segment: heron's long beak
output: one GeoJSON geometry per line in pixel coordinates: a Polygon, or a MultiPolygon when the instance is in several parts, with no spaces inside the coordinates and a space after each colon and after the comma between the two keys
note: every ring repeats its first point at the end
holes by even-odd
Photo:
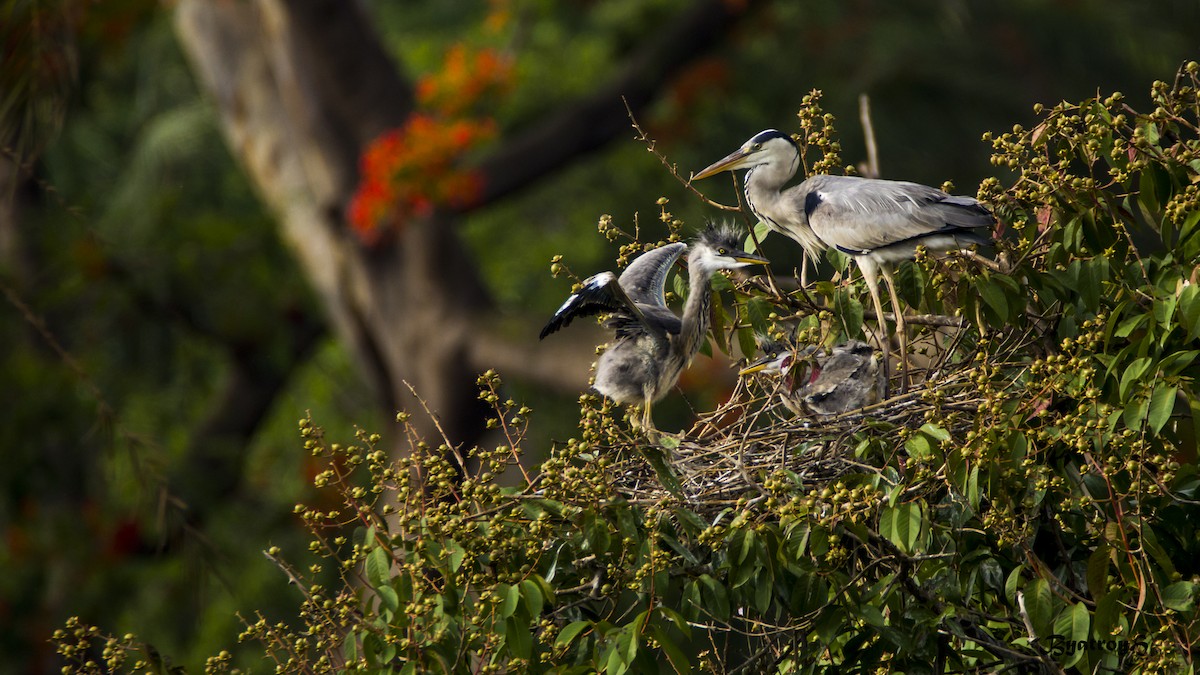
{"type": "Polygon", "coordinates": [[[780,357],[777,355],[766,355],[754,361],[744,368],[739,371],[739,376],[743,376],[763,371],[773,366],[780,357]]]}
{"type": "Polygon", "coordinates": [[[738,252],[732,256],[737,262],[748,265],[754,264],[763,265],[768,265],[769,261],[767,258],[757,255],[744,252],[738,252]]]}
{"type": "Polygon", "coordinates": [[[709,177],[723,171],[734,170],[742,167],[743,164],[751,154],[747,147],[743,147],[712,164],[698,173],[693,175],[690,180],[697,180],[709,177]]]}

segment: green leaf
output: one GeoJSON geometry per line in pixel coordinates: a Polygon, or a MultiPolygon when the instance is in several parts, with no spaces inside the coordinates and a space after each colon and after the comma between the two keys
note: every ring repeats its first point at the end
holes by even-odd
{"type": "Polygon", "coordinates": [[[950,440],[950,433],[946,430],[932,423],[925,423],[920,427],[920,431],[937,440],[943,442],[950,440]]]}
{"type": "Polygon", "coordinates": [[[379,588],[387,584],[391,565],[391,560],[386,551],[380,547],[374,547],[367,556],[365,564],[367,579],[369,584],[375,588],[379,588]]]}
{"type": "Polygon", "coordinates": [[[1093,616],[1093,634],[1099,638],[1108,637],[1120,616],[1121,607],[1119,593],[1109,593],[1098,600],[1096,609],[1093,616]]]}
{"type": "Polygon", "coordinates": [[[1113,336],[1119,338],[1125,338],[1132,334],[1135,330],[1142,328],[1148,320],[1147,314],[1136,314],[1126,318],[1119,323],[1113,332],[1113,336]]]}
{"type": "Polygon", "coordinates": [[[1142,377],[1150,367],[1153,360],[1149,357],[1139,357],[1129,364],[1126,368],[1121,378],[1119,386],[1119,397],[1122,402],[1128,401],[1130,388],[1136,382],[1142,377]]]}
{"type": "Polygon", "coordinates": [[[681,274],[676,274],[672,276],[672,289],[676,297],[680,299],[685,299],[687,292],[687,283],[681,274]]]}
{"type": "Polygon", "coordinates": [[[1017,593],[1021,579],[1021,574],[1024,569],[1024,565],[1017,565],[1009,574],[1005,583],[1005,596],[1010,603],[1017,604],[1017,593]]]}
{"type": "Polygon", "coordinates": [[[1009,309],[1008,303],[1004,293],[997,285],[987,278],[981,278],[976,285],[977,289],[985,303],[996,315],[1000,322],[1004,322],[1008,319],[1009,309]]]}
{"type": "Polygon", "coordinates": [[[913,433],[905,442],[905,449],[908,455],[914,459],[925,461],[932,460],[934,455],[931,443],[927,435],[920,433],[913,433]]]}
{"type": "Polygon", "coordinates": [[[539,585],[534,581],[530,579],[525,579],[520,582],[519,586],[521,596],[525,603],[531,617],[536,617],[540,615],[544,605],[544,599],[539,585]]]}
{"type": "Polygon", "coordinates": [[[748,358],[755,354],[757,350],[757,344],[755,338],[753,329],[748,326],[745,326],[737,329],[736,333],[739,348],[744,356],[748,358]]]}
{"type": "Polygon", "coordinates": [[[1107,580],[1109,565],[1109,557],[1110,553],[1109,546],[1102,542],[1088,558],[1086,573],[1087,587],[1093,599],[1100,600],[1107,592],[1107,580]]]}
{"type": "Polygon", "coordinates": [[[497,593],[501,596],[500,613],[501,618],[508,618],[513,616],[519,604],[521,595],[519,587],[506,584],[500,584],[497,588],[497,593]]]}
{"type": "Polygon", "coordinates": [[[1136,429],[1140,427],[1147,414],[1149,406],[1149,397],[1139,397],[1138,400],[1127,402],[1122,414],[1122,420],[1126,427],[1132,429],[1136,429]]]}
{"type": "Polygon", "coordinates": [[[457,572],[460,568],[465,558],[466,552],[464,548],[456,541],[452,539],[446,543],[446,549],[449,553],[450,571],[457,572]]]}
{"type": "MultiPolygon", "coordinates": [[[[744,305],[746,317],[753,331],[759,334],[766,334],[769,329],[768,321],[767,317],[772,310],[772,306],[763,297],[753,296],[746,301],[744,305]]],[[[756,352],[751,352],[748,356],[756,352]]]]}
{"type": "Polygon", "coordinates": [[[1160,326],[1169,330],[1174,322],[1176,307],[1179,299],[1173,293],[1169,293],[1155,299],[1152,306],[1152,311],[1160,326]]]}
{"type": "Polygon", "coordinates": [[[505,621],[505,639],[508,646],[513,655],[519,658],[529,660],[532,655],[532,633],[529,626],[525,622],[517,621],[513,616],[505,621]]]}
{"type": "Polygon", "coordinates": [[[743,532],[741,539],[741,545],[738,554],[735,559],[738,564],[743,563],[749,556],[754,547],[756,536],[754,529],[748,529],[743,532]]]}
{"type": "Polygon", "coordinates": [[[754,253],[758,250],[755,244],[755,240],[761,243],[771,231],[769,224],[764,221],[758,221],[753,228],[753,237],[748,235],[744,246],[744,250],[749,253],[754,253]]]}
{"type": "Polygon", "coordinates": [[[1163,358],[1159,363],[1158,368],[1163,377],[1168,377],[1177,375],[1192,364],[1200,353],[1200,351],[1194,350],[1183,351],[1175,352],[1163,358]]]}
{"type": "Polygon", "coordinates": [[[655,611],[670,622],[678,630],[687,637],[690,637],[691,631],[691,627],[680,613],[664,605],[659,605],[655,607],[655,611]]]}
{"type": "Polygon", "coordinates": [[[1190,284],[1183,288],[1180,293],[1177,307],[1183,328],[1187,331],[1187,341],[1200,336],[1200,285],[1190,284]]]}
{"type": "Polygon", "coordinates": [[[834,297],[834,310],[836,315],[840,320],[847,337],[854,338],[861,336],[864,317],[864,308],[861,302],[856,298],[851,296],[848,290],[840,290],[834,297]]]}
{"type": "Polygon", "coordinates": [[[1051,590],[1047,581],[1043,579],[1036,579],[1026,585],[1023,595],[1025,609],[1036,634],[1037,638],[1046,638],[1052,634],[1052,619],[1054,615],[1053,598],[1051,590]]]}
{"type": "Polygon", "coordinates": [[[588,629],[592,626],[592,622],[587,620],[580,620],[571,623],[564,627],[559,633],[555,641],[555,648],[564,648],[568,646],[584,631],[588,629]]]}
{"type": "Polygon", "coordinates": [[[1177,393],[1177,387],[1159,386],[1155,387],[1150,398],[1147,416],[1147,421],[1152,432],[1157,435],[1168,421],[1173,411],[1177,393]]]}
{"type": "Polygon", "coordinates": [[[915,549],[921,532],[922,516],[920,504],[916,502],[909,502],[893,507],[886,507],[881,510],[880,519],[880,533],[906,554],[911,554],[915,549]]]}
{"type": "Polygon", "coordinates": [[[606,654],[604,672],[607,675],[623,675],[628,669],[628,664],[622,660],[621,650],[619,642],[610,647],[606,654]]]}
{"type": "Polygon", "coordinates": [[[774,584],[770,572],[769,568],[763,568],[763,573],[755,585],[754,606],[757,611],[764,614],[770,609],[771,602],[773,595],[774,584]]]}
{"type": "Polygon", "coordinates": [[[1163,591],[1163,605],[1170,609],[1181,612],[1191,612],[1195,603],[1196,589],[1196,584],[1188,581],[1180,581],[1167,586],[1163,591]]]}
{"type": "Polygon", "coordinates": [[[389,619],[398,609],[400,605],[398,594],[391,586],[385,583],[376,588],[376,592],[380,599],[382,607],[387,610],[388,614],[385,618],[389,619]]]}
{"type": "Polygon", "coordinates": [[[687,673],[691,672],[691,664],[687,657],[680,648],[660,626],[656,625],[652,627],[652,632],[668,662],[675,673],[687,673]]]}
{"type": "Polygon", "coordinates": [[[710,596],[709,601],[702,609],[704,613],[719,620],[727,620],[730,614],[730,608],[727,590],[724,585],[708,574],[702,574],[700,578],[701,583],[707,588],[710,596]]]}
{"type": "Polygon", "coordinates": [[[608,551],[611,544],[611,534],[607,523],[604,519],[596,517],[595,511],[586,511],[583,517],[583,532],[592,553],[602,554],[608,551]]]}
{"type": "Polygon", "coordinates": [[[819,616],[814,626],[814,630],[823,644],[830,645],[845,626],[846,612],[838,607],[834,606],[826,609],[819,616]]]}
{"type": "MultiPolygon", "coordinates": [[[[1090,615],[1086,606],[1081,601],[1062,611],[1055,623],[1054,630],[1055,635],[1062,636],[1076,643],[1088,639],[1090,626],[1090,615]]],[[[1077,649],[1069,656],[1063,665],[1069,667],[1077,663],[1085,654],[1087,650],[1077,649]]]]}

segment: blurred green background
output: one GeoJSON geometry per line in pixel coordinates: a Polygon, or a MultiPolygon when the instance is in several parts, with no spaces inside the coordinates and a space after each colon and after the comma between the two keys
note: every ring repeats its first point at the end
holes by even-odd
{"type": "MultiPolygon", "coordinates": [[[[91,3],[4,0],[0,26],[0,90],[6,122],[4,218],[0,223],[0,336],[1,446],[0,672],[57,672],[48,634],[73,614],[116,634],[134,632],[189,669],[220,649],[235,651],[242,664],[262,668],[251,645],[237,645],[238,613],[278,620],[293,615],[300,598],[259,551],[276,544],[294,561],[304,561],[307,538],[292,514],[292,504],[308,499],[312,467],[299,442],[295,422],[308,411],[335,438],[351,438],[355,427],[387,431],[391,413],[381,405],[327,327],[307,280],[279,236],[274,220],[228,149],[212,102],[201,91],[173,31],[172,5],[143,0],[91,3]],[[200,531],[170,526],[175,499],[186,499],[190,479],[204,479],[184,458],[205,443],[221,443],[242,472],[200,531]],[[256,387],[261,411],[228,410],[229,387],[256,387]],[[218,434],[224,415],[256,415],[237,439],[218,434]]],[[[869,94],[883,176],[936,184],[949,180],[968,195],[992,169],[981,133],[1031,122],[1033,105],[1123,90],[1134,107],[1144,107],[1151,81],[1170,78],[1181,61],[1199,57],[1200,2],[1180,0],[1019,0],[1014,2],[825,0],[755,4],[719,44],[662,87],[642,124],[683,174],[704,167],[765,127],[793,131],[801,95],[822,88],[824,108],[836,116],[846,164],[865,159],[857,97],[869,94]]],[[[500,49],[514,59],[515,87],[490,110],[503,137],[610,78],[636,46],[655,39],[689,4],[688,0],[368,2],[367,12],[392,54],[413,76],[438,69],[447,47],[461,43],[500,49]]],[[[594,231],[601,214],[651,240],[664,235],[655,200],[664,195],[688,232],[713,213],[669,176],[629,131],[599,152],[581,156],[552,177],[464,218],[461,231],[497,304],[518,318],[550,315],[570,289],[547,273],[550,256],[561,253],[580,276],[612,267],[617,248],[594,231]]],[[[534,407],[532,447],[543,451],[574,428],[575,399],[508,377],[513,396],[534,407]]],[[[687,377],[685,398],[673,395],[655,411],[659,427],[677,429],[720,396],[687,377]]],[[[767,244],[774,261],[799,263],[798,249],[781,239],[767,244]]],[[[703,187],[712,198],[733,203],[732,185],[717,179],[703,187]]]]}

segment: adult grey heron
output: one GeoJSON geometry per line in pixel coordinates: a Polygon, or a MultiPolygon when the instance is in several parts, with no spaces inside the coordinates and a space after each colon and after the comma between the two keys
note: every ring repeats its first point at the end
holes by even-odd
{"type": "MultiPolygon", "coordinates": [[[[881,328],[885,324],[877,277],[884,276],[901,342],[902,362],[905,373],[901,386],[907,387],[907,341],[906,328],[891,272],[892,265],[913,258],[919,245],[934,253],[990,244],[995,217],[975,198],[950,195],[940,189],[909,182],[847,176],[815,175],[790,188],[782,189],[795,175],[800,165],[800,149],[790,136],[772,128],[756,134],[732,153],[692,176],[693,181],[724,171],[747,169],[743,187],[748,206],[769,228],[798,241],[814,264],[822,251],[831,246],[853,257],[863,275],[881,328]]],[[[890,350],[884,337],[885,366],[890,350]]]]}
{"type": "Polygon", "coordinates": [[[603,272],[585,279],[580,290],[566,300],[541,331],[540,339],[564,327],[577,317],[606,313],[610,315],[604,325],[616,331],[616,339],[601,356],[596,367],[594,390],[619,403],[642,406],[642,427],[652,431],[651,406],[668,392],[699,350],[709,326],[711,294],[710,278],[718,270],[739,268],[768,262],[765,258],[745,252],[734,229],[710,225],[690,247],[687,257],[689,289],[682,316],[678,316],[665,305],[664,288],[668,273],[687,246],[682,243],[672,243],[647,252],[635,259],[619,277],[610,272],[603,272]]]}

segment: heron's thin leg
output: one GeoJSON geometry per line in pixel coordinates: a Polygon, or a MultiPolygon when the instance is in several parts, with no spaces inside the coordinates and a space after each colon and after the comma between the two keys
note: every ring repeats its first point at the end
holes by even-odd
{"type": "Polygon", "coordinates": [[[909,381],[908,352],[908,343],[907,328],[891,271],[887,265],[881,265],[880,270],[888,289],[892,308],[896,323],[896,329],[899,336],[901,373],[900,392],[907,393],[909,381]]]}
{"type": "Polygon", "coordinates": [[[883,398],[888,398],[890,387],[890,342],[881,302],[876,275],[878,268],[874,261],[864,257],[858,260],[859,267],[863,274],[876,313],[879,330],[878,339],[884,355],[883,363],[884,373],[884,381],[883,398]]]}
{"type": "Polygon", "coordinates": [[[802,289],[807,289],[807,278],[809,259],[807,252],[802,257],[800,284],[802,289]]]}
{"type": "Polygon", "coordinates": [[[653,423],[651,414],[652,404],[654,398],[652,389],[650,384],[647,383],[643,385],[643,402],[642,431],[648,438],[656,431],[653,423]]]}

